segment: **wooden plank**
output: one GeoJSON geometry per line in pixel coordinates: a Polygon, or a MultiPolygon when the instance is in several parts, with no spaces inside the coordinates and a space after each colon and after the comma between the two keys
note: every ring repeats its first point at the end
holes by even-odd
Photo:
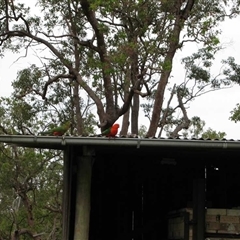
{"type": "Polygon", "coordinates": [[[214,215],[206,215],[206,222],[220,222],[220,218],[218,216],[214,215]]]}
{"type": "Polygon", "coordinates": [[[207,222],[206,225],[206,230],[207,232],[213,230],[216,232],[216,230],[219,230],[220,228],[220,222],[207,222]]]}
{"type": "Polygon", "coordinates": [[[240,216],[240,209],[227,209],[227,216],[240,216]]]}
{"type": "Polygon", "coordinates": [[[205,229],[205,179],[195,179],[193,185],[193,240],[200,240],[204,239],[205,229]]]}
{"type": "Polygon", "coordinates": [[[223,223],[239,223],[239,217],[237,216],[220,216],[220,222],[223,223]]]}
{"type": "Polygon", "coordinates": [[[207,215],[218,215],[222,216],[227,215],[227,210],[225,209],[218,209],[210,208],[208,209],[207,210],[207,215]]]}

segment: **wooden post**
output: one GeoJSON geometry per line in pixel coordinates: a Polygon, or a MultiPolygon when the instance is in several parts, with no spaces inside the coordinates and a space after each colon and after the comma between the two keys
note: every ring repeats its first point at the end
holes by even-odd
{"type": "Polygon", "coordinates": [[[73,209],[72,211],[73,206],[72,205],[73,199],[72,194],[74,190],[73,189],[73,176],[74,162],[73,155],[74,155],[72,147],[67,147],[64,151],[64,162],[63,183],[63,239],[67,239],[72,240],[73,238],[73,229],[72,225],[73,225],[72,215],[73,209]]]}
{"type": "Polygon", "coordinates": [[[195,181],[194,179],[193,190],[193,240],[201,240],[205,239],[204,234],[205,236],[205,179],[196,179],[195,181]]]}
{"type": "Polygon", "coordinates": [[[77,167],[76,200],[75,220],[74,235],[74,240],[88,240],[89,236],[90,211],[91,199],[91,189],[92,167],[92,160],[93,152],[91,148],[86,146],[83,146],[83,152],[82,156],[78,159],[77,167]]]}

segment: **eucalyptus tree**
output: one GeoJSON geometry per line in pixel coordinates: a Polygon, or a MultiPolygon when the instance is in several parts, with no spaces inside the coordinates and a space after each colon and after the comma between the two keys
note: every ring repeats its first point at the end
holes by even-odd
{"type": "MultiPolygon", "coordinates": [[[[235,72],[232,70],[231,63],[236,65],[235,60],[231,58],[227,60],[222,61],[222,67],[218,74],[211,74],[211,68],[215,59],[213,54],[202,48],[193,54],[182,59],[182,63],[185,70],[185,75],[182,83],[175,82],[173,86],[169,88],[170,95],[166,96],[165,97],[167,101],[165,108],[162,108],[162,112],[160,116],[159,129],[158,137],[160,137],[164,131],[168,136],[175,137],[179,136],[179,132],[183,130],[182,135],[186,135],[186,133],[191,133],[190,136],[198,137],[200,132],[198,133],[194,131],[202,131],[205,124],[197,115],[189,119],[187,111],[191,102],[196,98],[214,91],[232,87],[237,83],[236,79],[234,77],[235,72]],[[192,129],[193,125],[195,129],[192,129]]],[[[153,105],[153,101],[142,105],[150,120],[150,113],[153,105]]]]}
{"type": "MultiPolygon", "coordinates": [[[[62,202],[63,168],[63,154],[59,151],[52,150],[34,149],[19,147],[14,144],[0,144],[0,186],[1,190],[0,197],[0,239],[10,239],[14,240],[21,239],[62,239],[62,202]]],[[[39,130],[44,120],[40,118],[38,112],[39,108],[30,105],[21,99],[1,98],[0,103],[0,134],[33,134],[39,130]]]]}
{"type": "Polygon", "coordinates": [[[190,119],[190,122],[188,128],[186,129],[183,128],[183,130],[180,135],[178,133],[174,127],[174,125],[180,126],[183,124],[182,123],[181,119],[173,119],[170,124],[166,124],[165,128],[168,137],[177,137],[182,138],[197,139],[201,138],[202,139],[223,139],[226,135],[226,133],[224,132],[214,130],[211,128],[207,128],[209,129],[205,130],[205,121],[200,118],[200,117],[195,116],[190,119]],[[173,132],[171,129],[174,128],[173,132]]]}
{"type": "MultiPolygon", "coordinates": [[[[87,101],[84,105],[93,105],[98,117],[99,126],[104,129],[111,125],[123,115],[122,134],[126,133],[131,122],[131,133],[138,133],[139,111],[142,98],[153,100],[152,107],[149,111],[150,123],[147,133],[148,137],[155,135],[161,123],[161,119],[166,91],[166,87],[170,80],[175,55],[177,51],[187,49],[190,43],[195,42],[199,44],[205,53],[214,55],[219,49],[220,45],[218,37],[221,32],[217,25],[227,17],[235,17],[239,11],[239,1],[210,0],[148,1],[122,0],[118,1],[108,0],[67,0],[62,1],[52,0],[48,1],[42,0],[35,1],[38,14],[26,7],[21,1],[1,0],[0,19],[1,23],[0,34],[1,53],[3,56],[5,50],[11,50],[15,52],[25,49],[27,54],[33,47],[42,62],[42,66],[37,66],[39,83],[36,87],[30,78],[29,86],[21,87],[23,92],[20,96],[37,95],[44,99],[59,97],[62,91],[66,90],[66,85],[71,86],[71,94],[73,114],[77,129],[77,134],[83,134],[85,116],[80,104],[87,101]]],[[[201,75],[192,75],[192,78],[201,83],[201,75]]]]}

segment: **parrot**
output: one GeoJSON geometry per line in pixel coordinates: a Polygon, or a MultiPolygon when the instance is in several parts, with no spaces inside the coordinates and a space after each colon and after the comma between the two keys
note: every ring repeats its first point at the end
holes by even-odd
{"type": "Polygon", "coordinates": [[[114,124],[114,125],[107,129],[102,132],[102,136],[103,135],[110,138],[111,137],[115,137],[118,132],[118,129],[120,125],[118,124],[114,124]]]}
{"type": "Polygon", "coordinates": [[[47,131],[39,133],[41,134],[39,135],[43,135],[58,136],[63,136],[68,130],[71,126],[71,122],[67,121],[69,122],[67,122],[62,125],[58,127],[55,127],[47,131]]]}

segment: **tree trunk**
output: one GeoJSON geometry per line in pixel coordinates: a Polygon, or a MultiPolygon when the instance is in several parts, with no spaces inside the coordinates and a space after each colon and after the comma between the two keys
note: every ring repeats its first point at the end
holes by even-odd
{"type": "Polygon", "coordinates": [[[162,108],[164,97],[165,89],[168,82],[169,74],[170,76],[170,71],[162,73],[162,74],[160,78],[160,83],[159,81],[158,87],[156,93],[151,120],[149,128],[146,136],[149,137],[154,137],[156,133],[159,124],[160,116],[160,115],[162,108]]]}
{"type": "Polygon", "coordinates": [[[134,134],[138,135],[138,124],[139,108],[139,95],[137,94],[135,94],[133,98],[133,105],[131,109],[132,110],[131,113],[131,133],[134,134]]]}
{"type": "Polygon", "coordinates": [[[181,5],[180,1],[176,3],[176,10],[177,8],[179,13],[180,14],[176,15],[176,18],[170,39],[172,39],[171,43],[170,41],[168,52],[164,60],[164,62],[163,66],[167,66],[167,69],[163,69],[163,73],[161,75],[157,89],[156,93],[155,98],[150,125],[147,133],[147,137],[154,137],[157,131],[159,124],[160,116],[162,109],[164,98],[165,89],[168,82],[169,77],[172,70],[172,67],[173,59],[175,55],[176,51],[179,47],[179,39],[182,28],[184,22],[188,17],[194,4],[194,0],[189,0],[183,10],[181,10],[181,5]]]}
{"type": "MultiPolygon", "coordinates": [[[[130,108],[128,108],[128,109],[124,115],[123,114],[122,123],[122,127],[120,132],[120,136],[126,136],[128,132],[130,121],[129,122],[130,114],[130,108]]],[[[123,85],[124,91],[124,101],[127,102],[129,97],[130,81],[129,79],[131,78],[131,73],[130,69],[128,69],[126,74],[126,78],[123,85]]]]}
{"type": "Polygon", "coordinates": [[[75,110],[76,122],[76,126],[78,135],[83,135],[84,133],[84,126],[81,110],[80,104],[79,89],[79,84],[76,82],[75,81],[73,88],[73,99],[75,110]]]}
{"type": "Polygon", "coordinates": [[[129,118],[130,114],[129,109],[123,116],[122,123],[122,127],[120,132],[120,136],[126,136],[128,132],[129,122],[129,118]]]}

